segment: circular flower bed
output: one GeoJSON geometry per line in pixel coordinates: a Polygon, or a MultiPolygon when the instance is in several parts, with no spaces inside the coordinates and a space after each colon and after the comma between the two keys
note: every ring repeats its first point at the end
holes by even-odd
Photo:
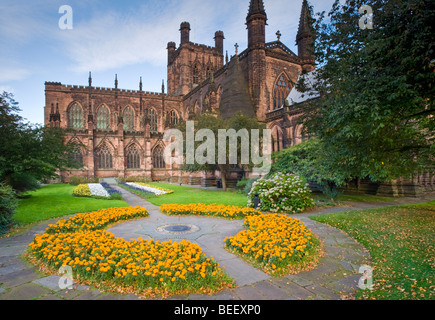
{"type": "Polygon", "coordinates": [[[80,213],[71,218],[62,220],[49,226],[44,234],[35,236],[34,240],[29,246],[30,257],[45,268],[53,272],[66,265],[71,266],[74,279],[120,292],[131,292],[148,296],[155,294],[169,295],[167,294],[198,292],[198,293],[213,292],[232,285],[232,280],[223,271],[215,260],[206,257],[198,245],[184,240],[180,242],[147,240],[139,239],[127,241],[101,229],[115,222],[148,216],[148,211],[141,207],[127,207],[106,209],[88,213],[80,213]]]}
{"type": "Polygon", "coordinates": [[[241,219],[247,216],[258,215],[262,213],[256,209],[250,208],[242,208],[237,206],[227,205],[219,205],[213,204],[209,205],[198,203],[200,204],[164,204],[160,206],[162,212],[168,215],[190,215],[205,216],[220,217],[230,219],[241,219]]]}
{"type": "Polygon", "coordinates": [[[311,196],[311,192],[303,178],[297,175],[277,173],[271,179],[261,179],[254,182],[248,196],[248,207],[254,207],[254,202],[255,194],[258,194],[260,200],[258,209],[265,211],[295,213],[300,212],[309,207],[314,206],[315,203],[311,196]]]}
{"type": "Polygon", "coordinates": [[[320,254],[319,249],[320,243],[303,222],[298,219],[291,218],[284,215],[272,214],[264,214],[256,216],[250,216],[245,219],[246,230],[239,232],[235,237],[227,237],[225,240],[225,246],[232,252],[239,255],[258,267],[262,269],[267,273],[281,275],[291,273],[295,273],[312,268],[315,265],[320,254]]]}

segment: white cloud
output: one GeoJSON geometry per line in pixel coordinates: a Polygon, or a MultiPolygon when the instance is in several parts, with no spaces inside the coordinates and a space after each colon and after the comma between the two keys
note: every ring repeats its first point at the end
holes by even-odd
{"type": "Polygon", "coordinates": [[[182,21],[190,21],[192,30],[196,25],[196,29],[191,31],[191,41],[195,38],[203,40],[206,32],[209,39],[209,44],[212,45],[214,32],[210,33],[209,26],[215,24],[219,5],[214,2],[197,0],[179,1],[171,0],[164,3],[166,9],[162,9],[162,4],[158,2],[148,3],[137,9],[136,13],[127,15],[116,12],[102,12],[95,15],[91,20],[74,25],[74,29],[66,32],[58,31],[58,37],[74,65],[72,69],[77,72],[94,71],[101,71],[146,62],[159,66],[165,66],[167,61],[166,50],[167,43],[172,40],[179,44],[179,26],[182,21]]]}
{"type": "Polygon", "coordinates": [[[22,68],[17,68],[6,66],[8,65],[4,65],[1,67],[0,78],[0,83],[12,81],[16,81],[25,79],[26,78],[30,75],[30,71],[26,69],[22,68]]]}

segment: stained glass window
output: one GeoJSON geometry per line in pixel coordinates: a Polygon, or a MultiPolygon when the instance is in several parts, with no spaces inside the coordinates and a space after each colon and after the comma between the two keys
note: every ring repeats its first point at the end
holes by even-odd
{"type": "Polygon", "coordinates": [[[101,169],[109,169],[113,168],[112,161],[112,155],[109,149],[105,144],[99,151],[98,154],[98,167],[101,169]]]}
{"type": "Polygon", "coordinates": [[[98,109],[97,114],[97,129],[103,129],[101,130],[108,129],[109,129],[110,125],[110,116],[109,109],[105,106],[103,105],[98,109]]]}
{"type": "Polygon", "coordinates": [[[134,129],[134,113],[131,107],[127,107],[124,111],[123,120],[123,127],[125,131],[133,131],[134,129]]]}
{"type": "Polygon", "coordinates": [[[76,103],[75,103],[69,108],[68,115],[68,119],[69,127],[71,128],[78,129],[83,128],[83,111],[81,107],[76,103]]]}
{"type": "Polygon", "coordinates": [[[132,145],[132,146],[128,148],[127,155],[127,168],[130,169],[135,169],[140,168],[140,156],[138,151],[135,145],[132,145]]]}
{"type": "Polygon", "coordinates": [[[152,108],[150,108],[149,111],[150,129],[151,132],[156,132],[158,131],[157,124],[157,115],[156,111],[152,108]]]}
{"type": "Polygon", "coordinates": [[[288,96],[290,92],[291,88],[290,87],[290,82],[285,75],[281,75],[275,84],[273,94],[273,109],[282,108],[285,104],[285,100],[288,96]]]}
{"type": "Polygon", "coordinates": [[[154,149],[153,154],[153,167],[156,168],[165,168],[164,153],[164,151],[162,147],[158,146],[154,149]]]}

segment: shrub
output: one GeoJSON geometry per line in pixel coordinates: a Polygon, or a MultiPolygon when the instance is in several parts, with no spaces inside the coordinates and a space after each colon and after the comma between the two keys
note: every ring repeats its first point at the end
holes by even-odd
{"type": "Polygon", "coordinates": [[[32,175],[25,173],[15,173],[11,175],[11,185],[14,190],[18,192],[22,192],[35,190],[40,188],[40,183],[32,175]]]}
{"type": "Polygon", "coordinates": [[[11,187],[0,183],[0,234],[4,233],[11,225],[13,222],[12,217],[18,205],[18,201],[15,196],[15,193],[11,187]]]}
{"type": "Polygon", "coordinates": [[[306,183],[305,179],[297,175],[278,173],[267,179],[260,179],[253,183],[252,188],[248,195],[248,207],[253,207],[255,194],[258,193],[260,202],[258,209],[265,211],[295,213],[300,212],[314,205],[314,201],[311,196],[311,192],[306,183]]]}
{"type": "Polygon", "coordinates": [[[95,177],[70,177],[70,181],[69,184],[73,185],[77,185],[91,183],[97,183],[99,182],[99,178],[95,177]]]}

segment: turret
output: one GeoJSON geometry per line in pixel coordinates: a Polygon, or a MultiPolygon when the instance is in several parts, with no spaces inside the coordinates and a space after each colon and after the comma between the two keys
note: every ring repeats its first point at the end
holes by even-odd
{"type": "Polygon", "coordinates": [[[174,54],[176,49],[176,45],[175,42],[168,42],[167,51],[168,49],[168,65],[172,63],[174,54]]]}
{"type": "Polygon", "coordinates": [[[265,29],[267,18],[266,11],[265,13],[264,5],[262,0],[251,0],[247,18],[246,19],[246,23],[248,31],[248,48],[264,47],[265,43],[265,29]]]}
{"type": "Polygon", "coordinates": [[[189,22],[182,22],[180,26],[181,41],[180,44],[181,45],[185,44],[190,42],[190,26],[189,22]]]}
{"type": "Polygon", "coordinates": [[[215,41],[215,47],[218,52],[223,55],[223,45],[224,35],[223,31],[216,31],[214,39],[215,41]]]}

